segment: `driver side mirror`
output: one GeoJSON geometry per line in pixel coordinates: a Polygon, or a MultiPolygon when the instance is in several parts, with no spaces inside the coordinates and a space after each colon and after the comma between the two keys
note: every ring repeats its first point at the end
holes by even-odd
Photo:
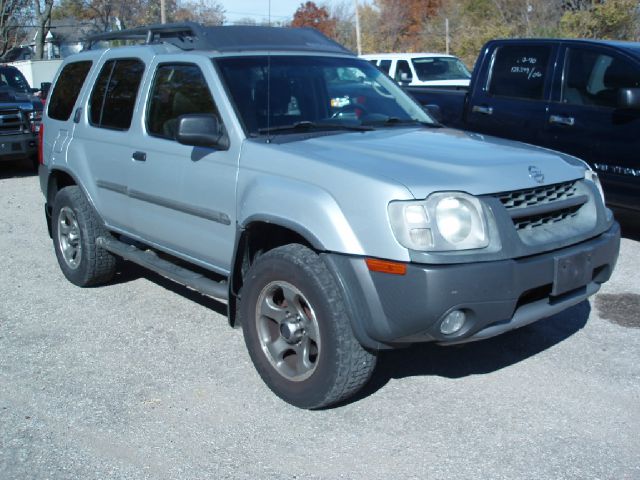
{"type": "Polygon", "coordinates": [[[640,110],[640,88],[623,88],[618,91],[618,108],[636,110],[640,110]]]}
{"type": "Polygon", "coordinates": [[[227,136],[224,132],[224,128],[215,115],[207,114],[188,114],[182,115],[178,118],[178,129],[176,139],[181,144],[198,147],[213,148],[220,150],[227,150],[229,147],[229,141],[227,136]]]}

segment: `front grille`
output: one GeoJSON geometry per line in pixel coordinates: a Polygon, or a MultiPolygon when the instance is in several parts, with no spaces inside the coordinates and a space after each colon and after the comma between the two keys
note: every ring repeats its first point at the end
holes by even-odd
{"type": "Polygon", "coordinates": [[[508,209],[524,208],[553,202],[570,198],[576,194],[576,181],[571,182],[566,182],[548,186],[510,192],[499,195],[500,202],[508,209]]]}
{"type": "Polygon", "coordinates": [[[21,133],[25,127],[25,119],[21,110],[19,109],[5,109],[0,111],[0,135],[7,135],[21,133]]]}
{"type": "Polygon", "coordinates": [[[577,215],[578,211],[582,205],[578,205],[551,213],[537,215],[527,216],[520,219],[514,220],[514,225],[517,230],[531,229],[545,225],[549,225],[560,222],[577,215]]]}

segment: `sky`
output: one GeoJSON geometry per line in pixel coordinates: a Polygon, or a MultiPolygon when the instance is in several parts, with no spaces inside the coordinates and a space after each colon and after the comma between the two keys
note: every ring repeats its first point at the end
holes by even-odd
{"type": "MultiPolygon", "coordinates": [[[[225,16],[229,24],[240,19],[250,17],[257,21],[268,20],[269,0],[217,0],[222,5],[226,11],[225,16]]],[[[305,0],[271,0],[271,17],[273,21],[291,20],[295,11],[305,0]]],[[[331,5],[336,3],[349,2],[354,3],[355,0],[314,0],[317,5],[331,5]]],[[[358,0],[360,5],[371,0],[358,0]]]]}
{"type": "MultiPolygon", "coordinates": [[[[251,17],[259,21],[268,19],[269,4],[268,0],[218,0],[226,10],[225,16],[228,23],[243,18],[251,17]]],[[[302,2],[302,0],[271,0],[271,16],[272,20],[290,20],[293,16],[293,14],[302,2]]]]}

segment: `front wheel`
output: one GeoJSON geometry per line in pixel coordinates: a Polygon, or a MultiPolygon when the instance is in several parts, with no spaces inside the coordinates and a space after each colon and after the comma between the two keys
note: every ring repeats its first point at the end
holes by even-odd
{"type": "Polygon", "coordinates": [[[291,244],[271,250],[257,259],[249,271],[243,287],[240,311],[245,342],[253,362],[262,379],[275,394],[294,406],[310,409],[326,407],[346,399],[362,388],[370,378],[376,363],[376,356],[362,347],[353,335],[346,306],[333,278],[324,263],[315,252],[301,245],[291,244]]]}

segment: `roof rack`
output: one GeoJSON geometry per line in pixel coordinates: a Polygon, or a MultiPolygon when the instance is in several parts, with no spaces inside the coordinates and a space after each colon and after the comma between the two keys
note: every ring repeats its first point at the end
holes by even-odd
{"type": "Polygon", "coordinates": [[[205,26],[192,22],[158,24],[117,31],[98,34],[89,36],[86,40],[85,49],[89,50],[97,43],[101,42],[133,40],[146,44],[159,44],[164,43],[173,45],[183,50],[212,50],[222,52],[255,50],[266,51],[300,50],[355,55],[351,51],[312,28],[293,28],[254,26],[205,26]]]}

